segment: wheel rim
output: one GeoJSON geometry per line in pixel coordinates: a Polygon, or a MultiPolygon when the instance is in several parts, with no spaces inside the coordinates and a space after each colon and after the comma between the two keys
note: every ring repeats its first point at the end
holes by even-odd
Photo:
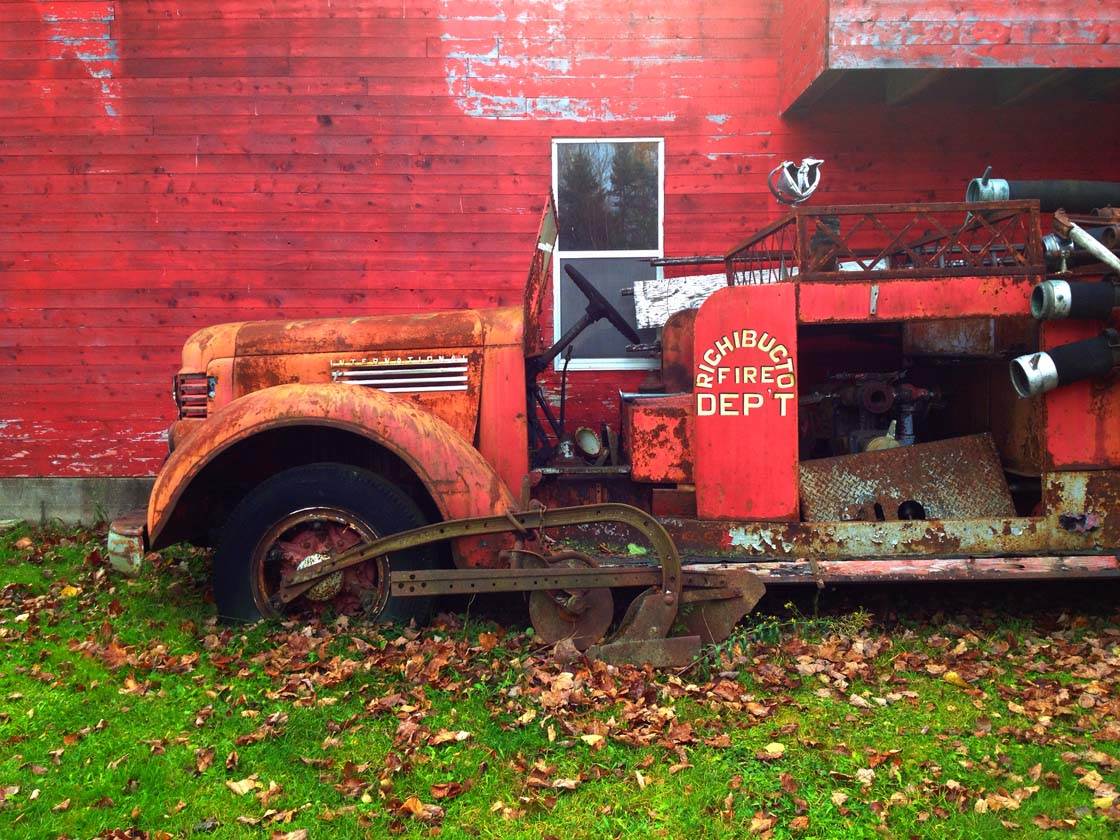
{"type": "MultiPolygon", "coordinates": [[[[341,508],[313,507],[296,511],[276,522],[259,540],[250,557],[250,577],[254,602],[263,615],[280,616],[273,599],[278,592],[281,578],[301,568],[306,569],[359,544],[377,539],[379,534],[358,516],[341,508]]],[[[342,615],[368,614],[374,616],[380,613],[388,599],[389,565],[386,557],[378,557],[327,576],[285,608],[283,613],[306,612],[320,615],[329,608],[342,615]]]]}

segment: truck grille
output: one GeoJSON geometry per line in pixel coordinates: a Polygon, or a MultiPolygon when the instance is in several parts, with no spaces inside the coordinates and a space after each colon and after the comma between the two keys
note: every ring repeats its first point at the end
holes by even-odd
{"type": "Polygon", "coordinates": [[[468,358],[459,356],[415,358],[343,360],[331,362],[331,381],[370,387],[389,392],[467,391],[468,358]]]}
{"type": "Polygon", "coordinates": [[[181,373],[174,376],[173,396],[178,408],[180,419],[195,418],[206,418],[208,411],[208,400],[211,390],[210,378],[204,373],[181,373]]]}

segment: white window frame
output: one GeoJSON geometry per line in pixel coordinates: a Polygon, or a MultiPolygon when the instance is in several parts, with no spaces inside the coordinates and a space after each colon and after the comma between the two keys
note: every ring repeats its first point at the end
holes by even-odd
{"type": "MultiPolygon", "coordinates": [[[[572,282],[565,276],[561,277],[560,268],[561,259],[659,258],[664,256],[664,225],[665,143],[663,137],[574,137],[570,138],[553,138],[552,143],[552,195],[559,196],[558,170],[559,146],[563,144],[612,143],[656,143],[658,154],[658,203],[657,248],[653,250],[618,250],[614,251],[592,250],[562,250],[559,236],[553,254],[553,335],[558,338],[561,334],[561,284],[572,282]]],[[[573,357],[568,367],[572,371],[641,370],[657,369],[660,364],[658,359],[639,357],[598,358],[582,359],[573,357]]],[[[554,370],[561,370],[565,364],[559,357],[553,361],[554,370]]],[[[663,269],[657,266],[656,275],[659,280],[663,277],[663,269]]],[[[563,213],[562,208],[557,207],[558,216],[563,213]]]]}

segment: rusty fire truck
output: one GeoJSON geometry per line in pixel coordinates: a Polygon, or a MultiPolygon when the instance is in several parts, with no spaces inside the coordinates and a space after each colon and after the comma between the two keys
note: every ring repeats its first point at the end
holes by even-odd
{"type": "MultiPolygon", "coordinates": [[[[642,345],[632,324],[573,266],[565,272],[588,300],[585,315],[549,347],[541,327],[557,225],[548,202],[521,307],[305,321],[231,323],[203,329],[187,340],[173,390],[179,418],[169,430],[170,455],[156,480],[146,512],[117,520],[108,538],[114,565],[131,571],[145,552],[183,540],[213,548],[213,592],[220,616],[243,620],[309,610],[360,610],[378,619],[421,619],[440,594],[527,593],[532,624],[546,642],[568,638],[597,657],[667,664],[689,660],[702,641],[722,639],[761,596],[765,583],[1082,577],[1120,575],[1120,394],[1115,241],[1120,219],[1115,211],[1055,217],[1056,233],[1044,235],[1037,199],[938,204],[800,207],[726,252],[717,288],[667,316],[655,345],[642,345]],[[583,329],[604,318],[660,366],[635,392],[620,393],[620,416],[604,418],[600,429],[570,430],[539,383],[583,329]],[[616,625],[612,593],[640,591],[616,625]]],[[[664,273],[697,273],[687,259],[664,273]]]]}

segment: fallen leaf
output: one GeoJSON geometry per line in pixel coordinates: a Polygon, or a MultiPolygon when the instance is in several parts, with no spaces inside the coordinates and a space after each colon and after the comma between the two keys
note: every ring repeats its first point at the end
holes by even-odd
{"type": "Polygon", "coordinates": [[[259,787],[260,783],[255,776],[251,776],[238,781],[226,780],[225,785],[233,792],[238,795],[244,795],[259,787]]]}
{"type": "Polygon", "coordinates": [[[437,746],[451,742],[461,742],[466,740],[471,737],[471,733],[462,730],[454,731],[444,729],[439,731],[432,737],[430,742],[432,746],[437,746]]]}
{"type": "Polygon", "coordinates": [[[777,760],[783,757],[786,750],[785,745],[779,742],[770,742],[763,749],[755,754],[758,760],[767,761],[777,760]]]}
{"type": "Polygon", "coordinates": [[[462,794],[467,789],[464,785],[458,782],[445,782],[431,785],[430,792],[433,798],[438,799],[449,799],[454,798],[462,794]]]}
{"type": "Polygon", "coordinates": [[[942,679],[949,684],[962,688],[970,688],[970,686],[956,671],[950,670],[943,674],[942,679]]]}
{"type": "Polygon", "coordinates": [[[198,774],[204,773],[213,763],[215,756],[215,752],[214,748],[200,748],[195,750],[195,755],[196,769],[198,774]]]}
{"type": "Polygon", "coordinates": [[[443,818],[444,810],[440,806],[424,803],[416,796],[409,796],[400,806],[398,810],[402,813],[407,814],[425,823],[432,823],[439,822],[443,818]]]}

